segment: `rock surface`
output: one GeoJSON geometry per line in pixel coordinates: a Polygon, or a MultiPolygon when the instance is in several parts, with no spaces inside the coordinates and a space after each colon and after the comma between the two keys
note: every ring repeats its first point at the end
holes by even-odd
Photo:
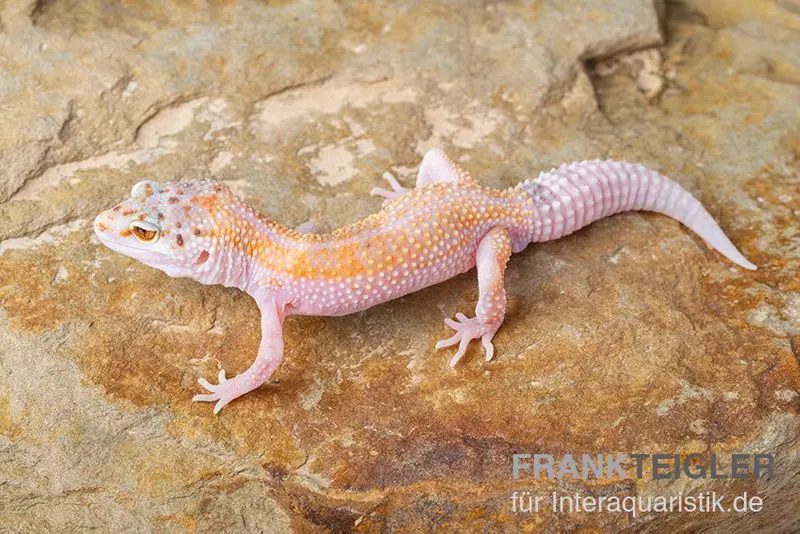
{"type": "Polygon", "coordinates": [[[800,529],[800,5],[795,0],[528,2],[0,2],[0,523],[14,531],[637,530],[721,528],[736,531],[800,529]],[[278,378],[213,416],[209,405],[190,404],[199,378],[248,367],[259,341],[257,308],[246,294],[174,279],[101,247],[90,231],[93,214],[125,197],[133,183],[143,179],[211,178],[223,181],[275,219],[293,226],[311,218],[324,230],[356,220],[379,208],[367,193],[387,169],[409,181],[428,147],[443,147],[483,182],[505,188],[562,162],[600,157],[640,161],[677,179],[705,203],[740,249],[762,269],[745,273],[711,251],[696,237],[665,217],[626,213],[513,257],[507,278],[510,312],[496,339],[496,358],[485,363],[475,346],[455,372],[447,367],[448,355],[431,347],[445,333],[441,317],[470,309],[478,296],[473,273],[348,318],[290,318],[278,378]],[[510,456],[516,452],[774,452],[777,475],[769,481],[525,481],[511,479],[510,456]],[[515,490],[579,492],[595,495],[673,495],[693,491],[758,492],[765,500],[764,512],[741,514],[512,514],[508,495],[515,490]],[[664,64],[647,66],[647,88],[636,72],[596,70],[597,60],[655,46],[664,64]],[[653,98],[652,69],[664,68],[664,88],[653,98]]]}

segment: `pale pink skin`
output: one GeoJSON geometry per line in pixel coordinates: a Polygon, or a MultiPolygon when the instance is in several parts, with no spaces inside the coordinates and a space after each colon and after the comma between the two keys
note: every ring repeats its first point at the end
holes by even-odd
{"type": "Polygon", "coordinates": [[[393,190],[373,189],[371,193],[385,198],[382,211],[354,225],[330,234],[313,234],[313,226],[306,224],[295,230],[285,228],[252,210],[222,185],[204,181],[168,183],[141,182],[135,186],[130,199],[98,215],[94,231],[106,246],[174,276],[190,277],[205,284],[222,284],[242,289],[254,297],[262,313],[262,338],[257,358],[247,371],[229,380],[221,370],[216,386],[201,378],[198,382],[211,393],[194,396],[195,401],[216,401],[214,414],[234,399],[258,387],[274,373],[283,357],[283,320],[289,315],[342,315],[356,312],[449,279],[477,266],[479,299],[472,319],[460,313],[444,322],[456,331],[453,336],[436,344],[437,349],[459,344],[449,364],[455,367],[472,339],[481,339],[487,361],[494,357],[492,339],[504,320],[506,299],[502,278],[511,253],[523,250],[529,243],[553,240],[573,232],[595,220],[623,211],[642,210],[659,212],[681,221],[727,258],[748,270],[757,268],[738,251],[699,202],[675,182],[641,165],[609,161],[590,161],[563,165],[504,192],[482,187],[438,149],[426,153],[419,170],[415,190],[405,190],[389,172],[384,175],[393,190]],[[159,239],[146,244],[130,232],[131,224],[158,230],[159,239]]]}

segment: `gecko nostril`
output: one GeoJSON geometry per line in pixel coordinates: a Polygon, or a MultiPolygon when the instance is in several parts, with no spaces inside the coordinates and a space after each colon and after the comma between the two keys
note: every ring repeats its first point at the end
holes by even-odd
{"type": "Polygon", "coordinates": [[[108,230],[108,223],[102,213],[97,215],[94,221],[93,228],[94,226],[95,233],[99,234],[108,230]]]}

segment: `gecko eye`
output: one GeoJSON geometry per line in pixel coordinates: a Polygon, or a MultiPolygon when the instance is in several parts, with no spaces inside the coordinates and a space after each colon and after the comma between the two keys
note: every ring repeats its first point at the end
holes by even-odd
{"type": "Polygon", "coordinates": [[[158,238],[160,234],[160,229],[154,224],[144,221],[135,221],[130,224],[130,229],[133,234],[140,242],[147,243],[154,243],[158,238]]]}

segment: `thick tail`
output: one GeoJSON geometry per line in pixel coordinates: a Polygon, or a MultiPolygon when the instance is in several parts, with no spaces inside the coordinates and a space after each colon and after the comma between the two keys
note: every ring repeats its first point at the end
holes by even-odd
{"type": "Polygon", "coordinates": [[[542,242],[552,240],[571,233],[597,220],[619,212],[634,210],[643,210],[661,213],[680,221],[706,241],[710,246],[735,263],[747,269],[756,270],[756,266],[750,262],[740,253],[697,199],[675,182],[641,165],[624,162],[595,160],[564,165],[547,173],[542,173],[536,180],[527,180],[518,186],[533,197],[536,213],[530,242],[542,242]]]}

